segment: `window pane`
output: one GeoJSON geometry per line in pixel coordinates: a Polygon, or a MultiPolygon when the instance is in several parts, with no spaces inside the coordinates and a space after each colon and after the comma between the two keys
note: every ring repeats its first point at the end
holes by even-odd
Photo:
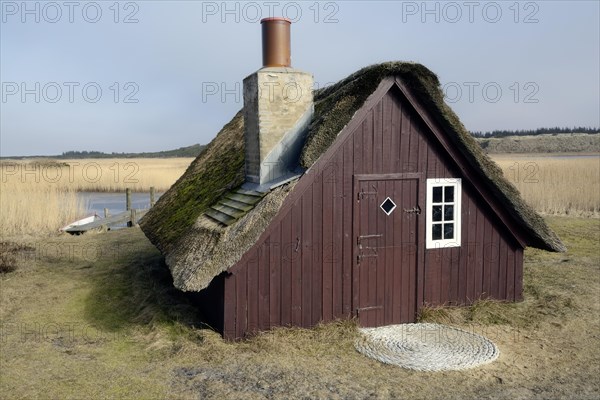
{"type": "Polygon", "coordinates": [[[454,202],[454,186],[447,186],[445,187],[444,188],[444,202],[448,203],[450,202],[454,202]]]}
{"type": "Polygon", "coordinates": [[[442,221],[442,206],[433,206],[432,209],[432,221],[442,221]]]}
{"type": "Polygon", "coordinates": [[[444,220],[447,221],[453,221],[454,219],[454,206],[452,205],[448,205],[444,206],[444,220]]]}
{"type": "Polygon", "coordinates": [[[452,223],[447,223],[449,224],[444,224],[444,239],[453,239],[454,237],[454,224],[452,223]]]}
{"type": "Polygon", "coordinates": [[[433,202],[436,203],[441,203],[442,201],[442,187],[440,186],[438,187],[433,187],[433,202]]]}
{"type": "Polygon", "coordinates": [[[438,240],[442,239],[442,225],[440,224],[435,224],[433,225],[432,226],[432,240],[438,240]]]}

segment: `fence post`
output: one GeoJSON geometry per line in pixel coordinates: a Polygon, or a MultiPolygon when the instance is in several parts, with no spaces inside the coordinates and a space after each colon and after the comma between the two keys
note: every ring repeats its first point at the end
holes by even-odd
{"type": "Polygon", "coordinates": [[[104,218],[108,218],[110,216],[109,213],[109,212],[108,208],[104,208],[104,218]]]}
{"type": "Polygon", "coordinates": [[[130,211],[130,220],[127,224],[128,227],[132,227],[136,225],[136,209],[134,208],[133,207],[130,211]]]}
{"type": "Polygon", "coordinates": [[[151,186],[153,187],[150,187],[150,207],[153,207],[155,203],[155,187],[151,186]]]}
{"type": "Polygon", "coordinates": [[[131,208],[131,190],[130,188],[126,188],[126,210],[130,210],[131,208]]]}

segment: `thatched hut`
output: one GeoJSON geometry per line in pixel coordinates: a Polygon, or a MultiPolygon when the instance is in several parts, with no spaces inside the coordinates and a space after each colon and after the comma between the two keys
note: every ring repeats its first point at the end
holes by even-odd
{"type": "Polygon", "coordinates": [[[215,328],[231,339],[276,326],[287,325],[308,327],[332,319],[357,317],[362,326],[375,326],[413,321],[422,305],[467,304],[484,297],[512,301],[522,299],[523,277],[523,248],[530,246],[550,251],[565,251],[562,243],[485,154],[444,100],[437,76],[419,63],[389,62],[364,68],[333,85],[313,92],[297,111],[284,107],[285,98],[273,97],[263,106],[256,97],[256,85],[268,77],[309,85],[305,73],[295,77],[293,68],[268,65],[245,80],[245,108],[233,117],[140,223],[145,234],[164,254],[176,287],[184,291],[199,292],[198,303],[215,328]],[[292,115],[296,118],[274,136],[264,126],[280,126],[278,119],[292,115]],[[280,162],[273,177],[263,171],[273,172],[274,151],[280,162]]]}

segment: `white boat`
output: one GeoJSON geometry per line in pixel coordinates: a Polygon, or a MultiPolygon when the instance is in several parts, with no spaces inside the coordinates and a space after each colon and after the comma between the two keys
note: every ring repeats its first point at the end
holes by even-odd
{"type": "Polygon", "coordinates": [[[60,231],[65,231],[68,229],[78,226],[84,225],[95,221],[101,218],[101,217],[96,214],[95,214],[88,216],[73,222],[70,224],[60,229],[60,231]]]}

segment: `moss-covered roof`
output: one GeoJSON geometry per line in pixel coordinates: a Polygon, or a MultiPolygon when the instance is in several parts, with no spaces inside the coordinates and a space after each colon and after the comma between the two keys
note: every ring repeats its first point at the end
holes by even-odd
{"type": "Polygon", "coordinates": [[[202,214],[226,192],[244,183],[244,141],[243,116],[239,111],[192,163],[176,183],[166,192],[162,195],[156,204],[143,219],[140,224],[146,236],[165,254],[170,253],[177,242],[190,228],[202,214]]]}
{"type": "MultiPolygon", "coordinates": [[[[230,226],[222,227],[202,214],[227,191],[237,187],[244,182],[244,131],[242,115],[240,111],[218,134],[202,153],[195,159],[184,174],[160,199],[140,223],[146,235],[165,255],[174,277],[175,285],[184,290],[200,290],[208,285],[214,276],[234,265],[255,242],[278,210],[294,182],[271,192],[253,210],[230,226]]],[[[384,78],[391,76],[400,77],[403,83],[444,129],[454,144],[464,155],[492,192],[506,207],[527,238],[527,245],[551,251],[564,251],[565,247],[537,213],[524,202],[516,188],[505,179],[500,168],[488,158],[454,113],[445,103],[437,76],[419,63],[389,62],[364,68],[335,84],[315,92],[315,113],[301,156],[302,167],[309,168],[325,152],[369,96],[373,93],[384,78]]]]}

